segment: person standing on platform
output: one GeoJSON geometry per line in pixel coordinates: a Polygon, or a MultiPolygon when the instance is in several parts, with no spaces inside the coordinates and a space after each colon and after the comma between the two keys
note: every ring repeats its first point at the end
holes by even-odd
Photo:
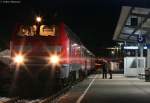
{"type": "Polygon", "coordinates": [[[112,72],[111,67],[111,63],[112,62],[108,61],[108,72],[110,76],[109,79],[112,79],[112,72]]]}
{"type": "Polygon", "coordinates": [[[103,79],[107,79],[107,63],[104,59],[102,66],[103,79]]]}

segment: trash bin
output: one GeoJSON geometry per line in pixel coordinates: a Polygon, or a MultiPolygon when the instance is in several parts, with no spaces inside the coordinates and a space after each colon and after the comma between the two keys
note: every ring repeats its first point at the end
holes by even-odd
{"type": "Polygon", "coordinates": [[[146,69],[145,72],[145,80],[146,82],[150,82],[150,69],[146,69]]]}

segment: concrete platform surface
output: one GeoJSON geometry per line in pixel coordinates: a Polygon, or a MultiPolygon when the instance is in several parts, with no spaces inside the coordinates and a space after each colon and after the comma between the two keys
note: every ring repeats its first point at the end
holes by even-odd
{"type": "Polygon", "coordinates": [[[60,97],[57,101],[57,103],[150,103],[150,82],[145,82],[144,80],[140,80],[136,78],[127,78],[125,77],[121,74],[113,74],[113,79],[102,79],[102,77],[100,74],[96,74],[90,76],[86,79],[73,87],[67,93],[60,97]]]}

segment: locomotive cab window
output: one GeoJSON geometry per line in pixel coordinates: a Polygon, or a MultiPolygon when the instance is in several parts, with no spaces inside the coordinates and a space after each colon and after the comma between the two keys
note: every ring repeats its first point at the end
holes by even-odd
{"type": "Polygon", "coordinates": [[[55,26],[51,26],[43,25],[40,27],[40,35],[43,36],[56,36],[56,30],[55,26]]]}
{"type": "Polygon", "coordinates": [[[37,34],[37,26],[36,25],[30,26],[25,25],[21,25],[18,30],[17,33],[18,36],[33,36],[37,35],[42,36],[56,36],[56,27],[54,26],[41,25],[39,29],[39,34],[37,34]]]}
{"type": "Polygon", "coordinates": [[[18,32],[17,30],[17,35],[20,36],[34,36],[36,33],[36,27],[34,26],[29,26],[21,25],[19,28],[18,32]]]}

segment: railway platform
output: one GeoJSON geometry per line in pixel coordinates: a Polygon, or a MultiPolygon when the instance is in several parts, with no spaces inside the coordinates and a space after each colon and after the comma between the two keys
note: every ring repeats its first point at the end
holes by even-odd
{"type": "Polygon", "coordinates": [[[136,78],[128,78],[123,76],[123,74],[113,74],[113,79],[102,79],[102,75],[100,74],[95,74],[90,76],[82,82],[81,82],[73,87],[66,93],[60,97],[57,101],[57,103],[150,103],[150,82],[145,82],[145,80],[143,80],[136,78]]]}

